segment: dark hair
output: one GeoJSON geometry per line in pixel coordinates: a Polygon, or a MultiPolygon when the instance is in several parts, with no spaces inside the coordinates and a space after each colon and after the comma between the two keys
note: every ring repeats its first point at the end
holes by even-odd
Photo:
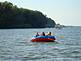
{"type": "Polygon", "coordinates": [[[40,35],[38,33],[37,31],[36,37],[40,35]]]}
{"type": "Polygon", "coordinates": [[[46,33],[42,32],[43,36],[45,36],[45,34],[46,33]]]}

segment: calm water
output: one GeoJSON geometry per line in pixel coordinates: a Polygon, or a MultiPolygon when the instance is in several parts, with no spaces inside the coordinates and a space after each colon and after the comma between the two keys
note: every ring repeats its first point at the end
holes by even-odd
{"type": "Polygon", "coordinates": [[[51,28],[37,29],[0,29],[0,61],[81,61],[81,27],[64,27],[66,28],[58,29],[51,28]],[[50,32],[54,33],[52,34],[56,36],[57,40],[56,41],[58,42],[54,42],[40,43],[35,43],[31,42],[31,39],[36,32],[41,32],[43,31],[47,33],[48,31],[52,31],[50,32]]]}

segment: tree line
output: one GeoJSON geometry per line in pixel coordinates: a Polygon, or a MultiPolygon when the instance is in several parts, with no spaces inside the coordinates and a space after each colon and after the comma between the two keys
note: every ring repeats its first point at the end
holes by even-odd
{"type": "Polygon", "coordinates": [[[14,5],[10,2],[4,1],[6,2],[0,2],[0,28],[43,28],[50,27],[54,27],[56,23],[55,22],[55,21],[50,18],[49,18],[41,12],[39,11],[38,11],[34,10],[36,11],[32,10],[23,8],[19,8],[15,5],[14,5]]]}

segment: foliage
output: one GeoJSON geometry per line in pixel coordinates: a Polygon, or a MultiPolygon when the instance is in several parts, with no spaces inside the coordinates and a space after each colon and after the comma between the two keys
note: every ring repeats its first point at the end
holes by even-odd
{"type": "Polygon", "coordinates": [[[46,18],[46,15],[45,15],[39,11],[29,10],[30,9],[19,8],[15,5],[14,5],[11,3],[6,1],[4,2],[0,2],[0,28],[43,28],[48,27],[48,23],[50,24],[50,27],[53,27],[55,26],[55,22],[51,19],[50,20],[47,16],[46,18]],[[53,23],[49,23],[50,21],[53,23]],[[51,26],[51,25],[52,25],[53,26],[51,26]]]}

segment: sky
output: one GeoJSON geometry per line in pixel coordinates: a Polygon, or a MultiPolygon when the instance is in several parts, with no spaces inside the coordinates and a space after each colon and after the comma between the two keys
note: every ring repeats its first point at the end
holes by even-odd
{"type": "Polygon", "coordinates": [[[48,16],[46,17],[52,18],[56,23],[60,23],[62,25],[79,26],[81,26],[81,0],[0,0],[0,2],[8,1],[14,4],[15,5],[17,5],[19,7],[25,8],[33,10],[36,10],[41,12],[46,15],[48,16]]]}

